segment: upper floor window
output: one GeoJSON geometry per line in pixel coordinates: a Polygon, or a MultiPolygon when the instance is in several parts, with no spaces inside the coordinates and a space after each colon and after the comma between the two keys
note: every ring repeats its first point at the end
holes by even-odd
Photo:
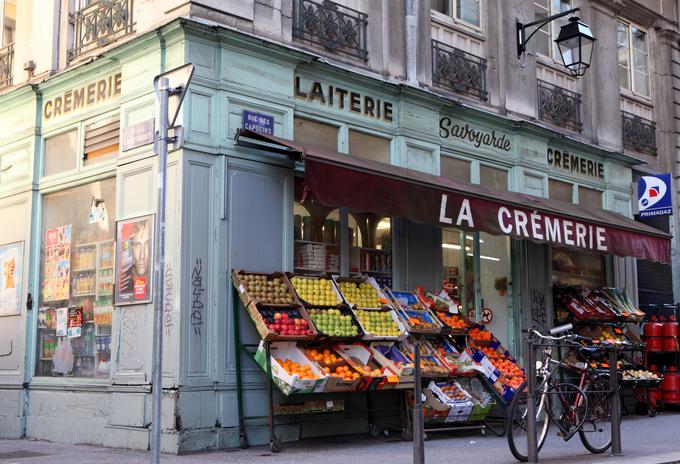
{"type": "MultiPolygon", "coordinates": [[[[543,26],[536,34],[533,39],[536,52],[545,56],[555,59],[560,59],[560,54],[556,44],[554,42],[558,35],[562,26],[568,23],[568,17],[562,17],[543,26]]],[[[534,0],[534,16],[535,20],[540,20],[548,17],[568,10],[572,8],[572,0],[534,0]]]]}
{"type": "Polygon", "coordinates": [[[16,0],[0,0],[0,6],[2,6],[3,15],[2,16],[2,29],[0,32],[0,48],[3,48],[15,42],[16,16],[16,0]]]}
{"type": "Polygon", "coordinates": [[[477,27],[481,26],[480,17],[480,0],[432,0],[432,9],[438,12],[454,18],[477,27]]]}
{"type": "Polygon", "coordinates": [[[649,97],[649,75],[647,41],[646,33],[633,24],[620,21],[617,24],[617,34],[618,64],[620,87],[640,95],[649,97]]]}
{"type": "Polygon", "coordinates": [[[132,16],[133,7],[133,0],[77,0],[74,5],[76,10],[69,14],[69,21],[73,28],[73,43],[68,52],[68,58],[73,59],[92,50],[102,47],[134,31],[134,24],[132,16]]]}

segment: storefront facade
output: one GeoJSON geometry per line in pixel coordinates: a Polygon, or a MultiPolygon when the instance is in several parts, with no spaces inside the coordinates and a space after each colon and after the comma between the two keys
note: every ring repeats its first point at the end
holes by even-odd
{"type": "MultiPolygon", "coordinates": [[[[549,327],[552,322],[552,285],[556,282],[612,284],[628,290],[635,299],[633,260],[570,252],[553,264],[558,252],[547,245],[455,227],[458,217],[437,227],[396,217],[368,217],[342,209],[311,212],[297,187],[305,166],[277,153],[234,144],[235,131],[246,126],[305,145],[487,187],[492,191],[515,192],[631,215],[631,158],[565,138],[539,125],[477,110],[431,93],[315,62],[309,55],[223,29],[180,20],[113,51],[100,60],[75,68],[30,89],[24,87],[4,97],[18,108],[1,115],[3,127],[23,128],[1,142],[3,166],[9,158],[11,178],[0,172],[0,208],[11,227],[0,230],[0,244],[23,242],[21,282],[24,290],[18,313],[0,318],[4,355],[0,360],[5,404],[3,434],[53,440],[147,449],[150,418],[151,341],[153,305],[141,294],[138,302],[114,306],[115,271],[111,260],[122,237],[121,222],[155,214],[156,162],[148,136],[156,106],[151,84],[154,75],[184,63],[193,63],[196,71],[179,120],[187,132],[184,147],[169,154],[164,321],[164,365],[163,450],[173,452],[238,446],[233,311],[243,310],[233,296],[229,276],[232,268],[260,271],[369,272],[400,290],[420,286],[439,290],[445,281],[474,318],[487,317],[489,327],[518,356],[521,327],[549,327]],[[82,332],[72,340],[56,334],[58,308],[82,306],[82,332]],[[315,260],[310,245],[324,250],[321,262],[315,260]]],[[[335,420],[282,426],[283,440],[307,436],[366,431],[367,424],[347,414],[335,420]]],[[[248,415],[264,414],[264,383],[260,370],[248,365],[243,385],[248,415]]],[[[268,441],[265,421],[248,424],[251,445],[268,441]]],[[[243,341],[256,343],[259,337],[248,320],[240,319],[243,341]]],[[[144,273],[143,254],[135,256],[137,278],[144,273]]],[[[138,232],[148,240],[153,231],[138,232]]]]}

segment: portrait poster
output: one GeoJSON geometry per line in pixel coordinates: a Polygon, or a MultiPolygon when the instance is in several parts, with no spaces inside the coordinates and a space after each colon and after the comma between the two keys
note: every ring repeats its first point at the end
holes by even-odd
{"type": "Polygon", "coordinates": [[[82,307],[72,307],[68,309],[67,324],[67,332],[68,338],[76,338],[82,336],[83,309],[82,307]]]}
{"type": "Polygon", "coordinates": [[[71,225],[67,225],[60,227],[46,230],[45,254],[43,274],[43,301],[47,302],[68,300],[70,296],[70,265],[71,243],[71,225]]]}
{"type": "Polygon", "coordinates": [[[24,241],[0,245],[0,270],[2,275],[0,277],[0,316],[20,315],[21,311],[22,287],[22,271],[23,263],[24,241]]]}
{"type": "Polygon", "coordinates": [[[68,308],[60,308],[56,309],[56,336],[62,337],[67,335],[68,319],[68,308]]]}
{"type": "Polygon", "coordinates": [[[153,247],[154,239],[154,215],[147,215],[140,217],[117,221],[116,238],[116,276],[114,305],[120,305],[152,302],[153,247]]]}

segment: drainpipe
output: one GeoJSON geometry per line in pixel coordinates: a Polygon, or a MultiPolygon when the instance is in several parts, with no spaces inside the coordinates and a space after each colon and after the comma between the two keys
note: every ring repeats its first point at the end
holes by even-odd
{"type": "Polygon", "coordinates": [[[408,84],[415,86],[418,86],[417,74],[417,66],[416,55],[417,42],[416,9],[416,0],[405,0],[405,35],[406,57],[406,75],[408,84]]]}

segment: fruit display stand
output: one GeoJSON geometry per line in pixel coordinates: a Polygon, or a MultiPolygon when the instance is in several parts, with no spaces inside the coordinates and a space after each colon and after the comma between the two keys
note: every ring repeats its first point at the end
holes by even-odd
{"type": "Polygon", "coordinates": [[[416,334],[436,334],[442,332],[442,323],[434,316],[430,310],[422,305],[416,294],[412,292],[394,291],[385,289],[391,304],[397,311],[409,333],[416,334]]]}

